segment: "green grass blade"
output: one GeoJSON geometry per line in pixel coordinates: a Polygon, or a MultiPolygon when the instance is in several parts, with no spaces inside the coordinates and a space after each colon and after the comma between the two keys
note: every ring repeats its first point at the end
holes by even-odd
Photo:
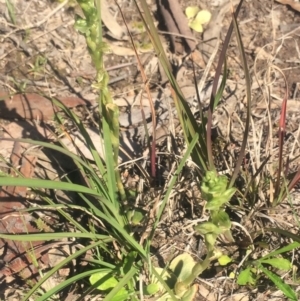
{"type": "Polygon", "coordinates": [[[62,290],[70,285],[79,281],[90,276],[95,273],[99,272],[103,269],[94,269],[96,270],[92,270],[81,273],[69,278],[56,286],[44,294],[40,297],[35,300],[38,301],[42,301],[49,300],[50,297],[56,294],[62,290]]]}
{"type": "Polygon", "coordinates": [[[260,259],[261,260],[266,259],[268,258],[277,256],[277,255],[291,251],[299,247],[300,247],[300,243],[298,242],[294,242],[290,244],[275,251],[271,252],[260,259]]]}
{"type": "Polygon", "coordinates": [[[0,186],[11,186],[30,187],[35,189],[39,188],[50,189],[55,189],[60,190],[77,192],[84,193],[91,195],[96,196],[102,200],[104,200],[104,199],[101,194],[97,191],[81,185],[65,182],[49,180],[37,179],[18,178],[6,177],[0,177],[0,186]]]}
{"type": "MultiPolygon", "coordinates": [[[[86,194],[91,195],[97,198],[102,204],[106,206],[118,221],[122,227],[124,223],[122,218],[119,214],[118,211],[111,202],[104,198],[100,193],[93,189],[80,185],[66,182],[54,181],[50,180],[30,179],[20,178],[4,177],[0,177],[0,186],[13,186],[30,187],[34,189],[40,188],[47,189],[55,189],[60,190],[77,192],[81,194],[86,194]]],[[[88,206],[92,206],[96,211],[96,208],[90,201],[88,206]]],[[[111,214],[108,215],[112,218],[111,214]]],[[[101,212],[98,209],[97,212],[101,212]]]]}
{"type": "Polygon", "coordinates": [[[91,211],[91,212],[101,219],[105,221],[113,227],[117,232],[116,234],[120,243],[130,245],[145,259],[148,259],[148,255],[144,249],[142,247],[126,230],[124,226],[124,224],[120,218],[122,218],[116,210],[112,203],[104,200],[101,201],[106,203],[105,204],[108,209],[109,209],[108,214],[104,213],[98,208],[89,200],[83,196],[80,197],[84,198],[87,204],[91,211]]]}
{"type": "Polygon", "coordinates": [[[265,274],[275,285],[279,290],[283,292],[283,294],[291,300],[296,301],[298,300],[298,298],[296,294],[288,284],[284,283],[282,279],[278,276],[262,266],[263,265],[258,265],[258,267],[261,271],[265,273],[265,274]]]}
{"type": "MultiPolygon", "coordinates": [[[[152,268],[153,273],[155,276],[163,286],[166,291],[170,296],[173,301],[178,301],[178,300],[171,289],[169,287],[166,282],[165,282],[161,276],[155,269],[156,268],[152,268]]],[[[167,300],[169,300],[168,298],[167,300]]]]}
{"type": "MultiPolygon", "coordinates": [[[[150,11],[148,5],[145,0],[140,1],[143,12],[142,14],[141,11],[136,0],[134,1],[138,10],[143,21],[148,34],[152,42],[154,48],[158,56],[160,62],[169,80],[174,93],[173,94],[174,101],[176,106],[177,113],[183,130],[185,139],[188,145],[193,139],[194,135],[200,131],[196,121],[188,105],[185,100],[181,90],[174,76],[169,62],[165,53],[159,37],[155,26],[152,19],[150,11]]],[[[205,139],[204,133],[198,137],[200,143],[197,143],[191,155],[195,163],[203,170],[207,170],[207,152],[205,139]]]]}
{"type": "Polygon", "coordinates": [[[104,141],[105,155],[106,165],[107,171],[108,185],[108,189],[110,194],[110,198],[111,200],[114,204],[116,208],[119,208],[118,197],[117,195],[118,193],[115,170],[116,166],[113,158],[113,150],[111,138],[110,128],[106,118],[102,118],[103,134],[104,141]]]}
{"type": "MultiPolygon", "coordinates": [[[[102,192],[104,197],[108,198],[107,190],[104,186],[103,188],[103,183],[100,177],[96,173],[93,167],[85,161],[80,158],[80,157],[66,149],[60,146],[53,144],[45,142],[37,141],[29,139],[25,139],[17,138],[19,139],[4,138],[0,138],[0,140],[17,142],[26,143],[43,147],[59,152],[71,158],[81,170],[84,170],[86,174],[90,174],[90,175],[97,183],[97,187],[100,188],[101,192],[102,192]]],[[[104,173],[103,177],[104,175],[105,177],[105,171],[104,173]]]]}
{"type": "Polygon", "coordinates": [[[224,62],[223,75],[221,82],[221,83],[215,96],[214,99],[213,108],[213,112],[217,106],[222,98],[226,83],[227,77],[227,63],[226,58],[224,58],[224,62]]]}
{"type": "Polygon", "coordinates": [[[106,235],[95,234],[91,233],[69,232],[64,232],[60,233],[51,233],[25,234],[4,234],[0,233],[0,238],[5,240],[20,241],[41,241],[56,240],[66,238],[87,238],[93,240],[102,240],[102,242],[110,242],[114,239],[111,238],[106,235]]]}
{"type": "Polygon", "coordinates": [[[92,213],[88,211],[88,209],[84,207],[76,205],[62,204],[55,204],[51,199],[46,197],[42,197],[45,201],[49,203],[51,205],[39,205],[39,207],[31,207],[19,210],[20,213],[24,212],[39,211],[45,210],[46,211],[53,210],[58,212],[68,221],[80,231],[84,233],[89,233],[89,230],[86,229],[72,217],[69,213],[64,211],[63,209],[71,209],[73,213],[75,209],[86,213],[90,215],[92,215],[92,213]]]}
{"type": "Polygon", "coordinates": [[[258,262],[260,262],[262,264],[267,264],[273,267],[274,268],[285,271],[287,271],[291,270],[292,266],[290,260],[284,258],[280,258],[276,257],[278,258],[259,259],[258,262]]]}
{"type": "MultiPolygon", "coordinates": [[[[27,301],[37,289],[61,268],[73,260],[86,253],[87,251],[99,246],[104,243],[102,242],[98,242],[91,244],[88,246],[77,251],[76,252],[65,259],[58,264],[52,269],[41,279],[36,283],[26,295],[22,301],[27,301]]],[[[47,296],[47,298],[52,296],[51,294],[47,296]]],[[[41,298],[45,296],[43,294],[43,296],[41,298]]],[[[45,300],[47,299],[43,299],[41,300],[45,300]]]]}

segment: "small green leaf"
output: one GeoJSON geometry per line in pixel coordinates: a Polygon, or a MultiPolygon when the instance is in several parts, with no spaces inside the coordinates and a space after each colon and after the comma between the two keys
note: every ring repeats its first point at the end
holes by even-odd
{"type": "MultiPolygon", "coordinates": [[[[93,285],[96,283],[100,283],[97,287],[99,290],[108,292],[112,290],[118,283],[117,279],[115,277],[111,276],[111,272],[109,271],[101,271],[91,275],[89,279],[91,284],[93,285]]],[[[109,300],[114,301],[122,301],[127,300],[129,296],[129,292],[123,287],[121,287],[119,291],[109,300]]]]}
{"type": "Polygon", "coordinates": [[[235,279],[235,273],[233,272],[232,271],[229,275],[230,280],[231,279],[235,279]]]}
{"type": "Polygon", "coordinates": [[[98,284],[97,289],[104,291],[110,289],[114,288],[118,283],[117,279],[115,277],[111,276],[111,273],[106,271],[100,271],[102,272],[98,272],[90,276],[89,280],[92,285],[99,281],[99,286],[98,284]],[[100,281],[102,278],[102,282],[100,281]]]}
{"type": "Polygon", "coordinates": [[[137,209],[133,210],[129,210],[127,213],[127,216],[131,224],[134,226],[140,225],[145,216],[145,212],[141,210],[137,209]]]}
{"type": "Polygon", "coordinates": [[[282,279],[277,275],[266,269],[262,266],[260,264],[259,269],[263,272],[264,272],[267,277],[275,284],[277,288],[283,292],[285,296],[294,301],[295,301],[299,300],[296,294],[290,286],[282,281],[282,279]]]}
{"type": "Polygon", "coordinates": [[[218,258],[218,261],[221,266],[224,266],[231,262],[232,262],[232,260],[229,256],[225,255],[222,255],[222,256],[218,258]]]}
{"type": "Polygon", "coordinates": [[[152,295],[156,294],[159,290],[160,289],[160,285],[157,283],[152,283],[150,284],[146,286],[145,286],[143,290],[145,295],[152,295]]]}
{"type": "Polygon", "coordinates": [[[292,265],[290,261],[286,259],[282,258],[270,258],[272,259],[267,259],[259,260],[260,263],[263,263],[268,264],[275,268],[277,268],[281,270],[288,271],[292,268],[292,265]]]}
{"type": "Polygon", "coordinates": [[[188,19],[191,19],[195,17],[196,16],[200,9],[196,6],[190,6],[186,8],[185,13],[188,19]]]}
{"type": "Polygon", "coordinates": [[[286,246],[276,250],[270,253],[263,257],[263,259],[273,257],[282,253],[288,252],[296,248],[299,248],[300,247],[300,243],[298,242],[294,242],[286,246]]]}
{"type": "Polygon", "coordinates": [[[237,278],[237,283],[240,285],[244,285],[249,284],[254,285],[256,281],[255,280],[252,273],[250,268],[247,268],[240,273],[237,278]]]}

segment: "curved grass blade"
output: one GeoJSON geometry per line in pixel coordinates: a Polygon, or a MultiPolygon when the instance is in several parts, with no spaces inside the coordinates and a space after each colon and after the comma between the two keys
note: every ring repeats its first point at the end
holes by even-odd
{"type": "Polygon", "coordinates": [[[294,242],[286,246],[271,252],[259,259],[261,260],[276,256],[283,253],[288,252],[300,247],[300,243],[298,242],[294,242]]]}
{"type": "Polygon", "coordinates": [[[42,301],[49,300],[50,297],[59,292],[70,285],[90,276],[95,273],[99,272],[103,269],[96,269],[94,270],[86,271],[69,278],[56,286],[44,294],[40,297],[35,300],[38,301],[42,301]]]}
{"type": "Polygon", "coordinates": [[[282,279],[278,276],[262,266],[263,265],[258,265],[258,267],[261,271],[265,273],[265,274],[275,285],[279,290],[283,292],[283,294],[291,300],[296,301],[298,300],[298,298],[296,294],[288,284],[284,283],[282,279]]]}
{"type": "Polygon", "coordinates": [[[113,241],[113,238],[111,238],[106,235],[97,234],[91,233],[69,232],[64,232],[60,233],[51,233],[25,234],[0,234],[0,238],[5,240],[20,241],[43,241],[60,239],[67,238],[87,238],[93,240],[101,240],[103,244],[103,242],[109,242],[113,241]]]}
{"type": "Polygon", "coordinates": [[[88,251],[96,247],[97,247],[104,243],[102,242],[97,242],[77,251],[73,254],[71,255],[67,258],[62,261],[53,268],[41,279],[34,285],[26,295],[23,300],[23,301],[27,301],[41,285],[45,282],[52,276],[60,269],[67,264],[72,261],[72,260],[77,258],[88,251]]]}
{"type": "MultiPolygon", "coordinates": [[[[75,184],[48,180],[28,179],[20,179],[16,178],[0,177],[0,186],[20,186],[40,188],[57,189],[70,191],[74,191],[83,194],[88,194],[97,197],[110,211],[113,215],[109,214],[109,215],[103,213],[94,205],[88,200],[85,200],[89,206],[98,216],[106,221],[118,231],[128,243],[138,251],[143,258],[147,258],[147,255],[143,249],[135,240],[124,228],[123,223],[120,219],[121,218],[119,214],[116,210],[112,203],[105,199],[96,191],[87,187],[75,184]]],[[[9,238],[12,239],[12,237],[9,238]]]]}
{"type": "MultiPolygon", "coordinates": [[[[160,62],[170,82],[172,89],[171,89],[173,98],[175,103],[178,115],[183,131],[186,143],[190,144],[193,139],[194,135],[199,132],[199,128],[190,108],[186,102],[183,95],[181,90],[173,74],[172,69],[168,60],[154,24],[151,15],[148,5],[145,0],[140,1],[143,13],[141,11],[136,0],[135,1],[136,7],[144,24],[160,62]]],[[[204,135],[199,135],[199,143],[197,143],[191,155],[195,163],[200,167],[203,172],[207,170],[207,152],[205,139],[204,135]]]]}
{"type": "Polygon", "coordinates": [[[0,186],[11,186],[30,187],[36,189],[36,188],[53,189],[83,193],[91,195],[96,196],[105,202],[108,202],[99,192],[93,189],[88,188],[88,187],[77,184],[75,184],[68,182],[55,181],[51,180],[37,179],[18,178],[6,177],[0,177],[0,186]]]}
{"type": "MultiPolygon", "coordinates": [[[[96,173],[92,166],[88,164],[78,156],[75,154],[60,146],[46,142],[31,140],[33,139],[25,139],[19,138],[15,139],[9,138],[0,138],[0,140],[9,141],[16,141],[18,142],[41,146],[50,149],[54,150],[63,154],[71,158],[75,162],[78,167],[82,166],[83,167],[84,167],[86,172],[90,173],[94,180],[97,181],[97,187],[100,188],[101,192],[105,198],[109,199],[109,195],[107,193],[107,189],[104,187],[100,177],[96,173]]],[[[83,170],[83,168],[80,169],[83,170]]],[[[0,186],[2,185],[1,183],[0,186]]],[[[13,186],[15,185],[10,185],[13,186]]]]}

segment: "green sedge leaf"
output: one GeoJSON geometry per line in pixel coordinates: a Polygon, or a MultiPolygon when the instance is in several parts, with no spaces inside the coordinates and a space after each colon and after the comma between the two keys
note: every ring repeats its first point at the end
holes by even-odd
{"type": "Polygon", "coordinates": [[[6,4],[8,11],[11,22],[15,25],[16,25],[16,19],[15,8],[11,1],[9,0],[4,1],[6,2],[6,4]]]}

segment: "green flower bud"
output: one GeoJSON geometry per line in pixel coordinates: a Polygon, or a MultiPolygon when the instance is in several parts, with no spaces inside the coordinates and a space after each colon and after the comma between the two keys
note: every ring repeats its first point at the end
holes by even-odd
{"type": "Polygon", "coordinates": [[[202,195],[206,200],[207,202],[214,201],[215,201],[217,197],[219,199],[216,203],[212,205],[212,207],[216,207],[218,202],[219,203],[220,203],[219,207],[228,200],[230,199],[232,191],[232,189],[227,189],[227,185],[228,181],[226,176],[219,176],[213,171],[208,171],[205,176],[202,183],[201,187],[202,195]]]}
{"type": "Polygon", "coordinates": [[[221,195],[217,193],[214,194],[216,195],[211,195],[211,196],[207,201],[206,209],[211,210],[218,210],[221,206],[229,201],[234,194],[236,190],[235,188],[230,188],[224,191],[223,191],[221,195]]]}

